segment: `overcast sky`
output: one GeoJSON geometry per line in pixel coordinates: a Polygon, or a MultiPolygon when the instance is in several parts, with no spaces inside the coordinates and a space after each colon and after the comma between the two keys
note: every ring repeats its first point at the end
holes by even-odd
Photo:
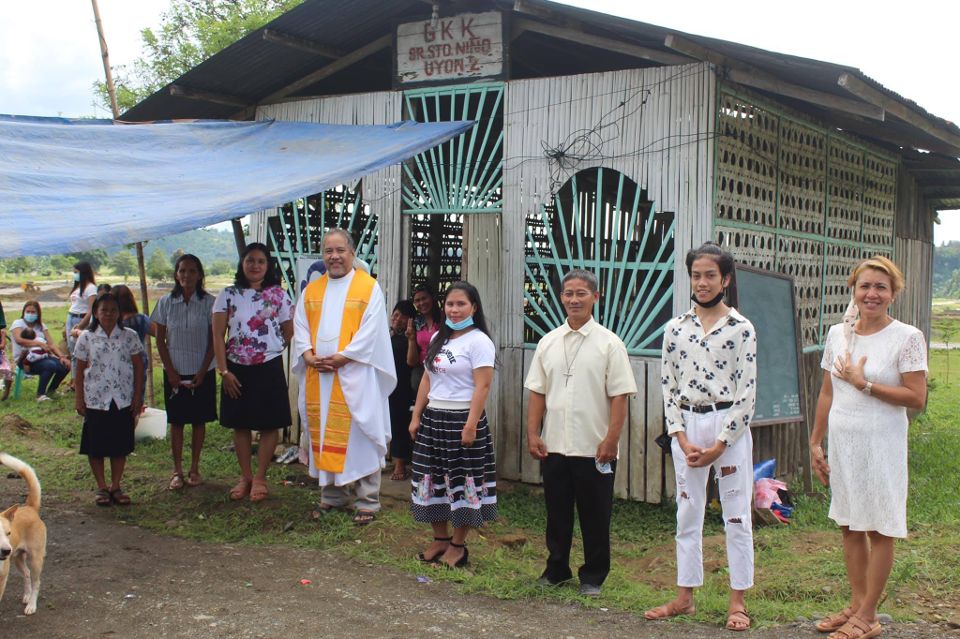
{"type": "MultiPolygon", "coordinates": [[[[639,2],[635,0],[567,0],[563,2],[693,33],[725,39],[762,48],[856,67],[881,84],[913,100],[934,114],[960,124],[960,93],[956,28],[960,21],[960,1],[914,0],[906,4],[858,0],[813,0],[767,3],[726,3],[713,0],[677,0],[673,2],[639,2]]],[[[0,21],[0,113],[74,117],[94,115],[108,117],[109,113],[94,106],[92,83],[104,77],[91,6],[86,0],[32,0],[28,2],[3,2],[3,17],[0,21]]],[[[140,29],[156,26],[170,0],[98,0],[113,66],[128,64],[141,53],[140,29]]],[[[936,228],[936,241],[960,240],[960,210],[941,214],[943,223],[936,228]]]]}

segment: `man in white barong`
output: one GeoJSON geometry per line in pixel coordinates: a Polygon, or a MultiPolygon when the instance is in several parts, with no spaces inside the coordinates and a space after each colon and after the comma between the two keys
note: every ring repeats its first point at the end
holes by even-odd
{"type": "Polygon", "coordinates": [[[309,444],[309,474],[318,479],[321,489],[320,513],[350,506],[350,486],[354,485],[354,522],[360,526],[372,522],[380,508],[380,479],[391,434],[388,397],[397,383],[383,293],[374,279],[364,271],[354,268],[355,246],[351,235],[342,229],[330,229],[323,239],[322,252],[326,273],[305,288],[298,301],[294,321],[294,353],[298,358],[294,368],[299,377],[299,406],[301,423],[306,426],[309,444]]]}

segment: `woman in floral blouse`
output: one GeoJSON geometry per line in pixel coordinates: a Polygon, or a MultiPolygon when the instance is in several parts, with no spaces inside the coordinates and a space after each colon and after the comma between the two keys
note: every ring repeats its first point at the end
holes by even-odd
{"type": "Polygon", "coordinates": [[[287,387],[281,355],[293,333],[291,302],[281,287],[267,247],[260,243],[251,243],[242,253],[233,286],[224,289],[216,298],[213,308],[213,343],[218,372],[222,378],[220,414],[222,426],[234,429],[234,444],[241,472],[241,479],[230,491],[231,500],[240,500],[249,495],[250,501],[259,502],[267,497],[268,489],[265,475],[278,440],[278,430],[291,424],[287,387]],[[260,431],[257,472],[254,476],[251,463],[253,429],[260,431]]]}

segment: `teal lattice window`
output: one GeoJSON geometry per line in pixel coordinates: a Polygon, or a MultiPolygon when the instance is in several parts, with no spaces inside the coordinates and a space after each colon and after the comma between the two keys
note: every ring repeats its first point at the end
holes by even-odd
{"type": "Polygon", "coordinates": [[[297,259],[303,256],[320,256],[322,249],[321,242],[326,231],[332,228],[344,228],[351,233],[357,248],[356,255],[370,265],[372,274],[376,276],[379,270],[378,252],[379,218],[363,200],[361,182],[355,190],[341,185],[327,191],[300,199],[277,208],[267,219],[269,245],[279,263],[280,269],[288,289],[295,298],[297,289],[295,285],[297,259]]]}
{"type": "Polygon", "coordinates": [[[410,217],[410,284],[428,283],[438,290],[459,279],[461,274],[463,217],[472,214],[502,213],[503,159],[503,83],[485,83],[476,85],[411,90],[404,93],[404,117],[421,122],[441,122],[471,119],[477,123],[463,134],[408,161],[403,165],[402,212],[410,217]]]}
{"type": "Polygon", "coordinates": [[[594,319],[620,336],[631,355],[659,356],[663,326],[672,314],[674,251],[674,213],[657,211],[643,189],[619,172],[605,168],[590,168],[578,172],[561,188],[548,204],[527,218],[524,294],[524,342],[533,346],[541,337],[564,322],[565,314],[559,298],[560,283],[564,274],[575,267],[592,271],[598,278],[601,297],[594,309],[594,319]]]}

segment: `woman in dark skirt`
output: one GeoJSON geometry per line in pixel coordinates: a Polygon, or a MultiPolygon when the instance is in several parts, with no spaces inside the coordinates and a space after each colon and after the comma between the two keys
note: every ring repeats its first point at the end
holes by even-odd
{"type": "Polygon", "coordinates": [[[411,456],[411,442],[408,432],[410,413],[414,398],[414,394],[410,383],[411,367],[407,361],[408,342],[406,334],[408,323],[417,314],[410,300],[402,300],[395,305],[390,320],[391,342],[397,377],[397,382],[393,392],[389,395],[389,406],[392,436],[390,444],[390,455],[394,462],[394,469],[390,479],[397,481],[408,480],[410,471],[407,466],[411,456]]]}
{"type": "Polygon", "coordinates": [[[444,307],[446,319],[427,350],[424,374],[408,429],[414,440],[411,508],[414,520],[431,524],[434,542],[417,557],[424,562],[441,562],[450,567],[462,567],[469,561],[466,540],[469,530],[497,517],[494,448],[484,409],[494,372],[495,348],[487,329],[477,288],[465,282],[457,282],[447,290],[444,307]]]}
{"type": "Polygon", "coordinates": [[[159,300],[151,316],[152,324],[156,328],[157,350],[164,369],[164,394],[167,417],[171,427],[171,443],[174,471],[168,487],[171,491],[202,484],[199,464],[205,437],[205,424],[216,420],[216,378],[212,372],[214,352],[211,336],[211,321],[214,298],[204,290],[204,271],[200,261],[195,255],[185,254],[177,258],[174,268],[175,283],[172,292],[159,300]],[[182,463],[185,424],[192,424],[191,462],[188,474],[184,475],[182,463]]]}
{"type": "Polygon", "coordinates": [[[242,253],[235,278],[235,285],[222,290],[214,302],[212,319],[213,345],[218,371],[222,378],[220,421],[223,426],[234,429],[233,441],[241,472],[241,479],[230,491],[231,500],[240,500],[247,496],[255,503],[264,500],[269,493],[265,475],[278,440],[278,430],[291,424],[286,382],[281,356],[293,333],[291,302],[281,287],[267,247],[260,243],[251,243],[242,253]],[[254,476],[251,462],[253,430],[260,431],[257,471],[254,476]]]}
{"type": "Polygon", "coordinates": [[[87,456],[98,488],[94,502],[102,507],[112,504],[129,505],[131,500],[120,487],[127,455],[134,451],[135,416],[139,414],[143,398],[142,375],[142,344],[133,330],[119,326],[120,310],[118,298],[110,292],[97,297],[93,304],[90,328],[78,337],[74,352],[77,366],[76,410],[84,418],[79,452],[87,456]],[[110,459],[111,483],[108,489],[105,477],[105,457],[110,459]]]}

